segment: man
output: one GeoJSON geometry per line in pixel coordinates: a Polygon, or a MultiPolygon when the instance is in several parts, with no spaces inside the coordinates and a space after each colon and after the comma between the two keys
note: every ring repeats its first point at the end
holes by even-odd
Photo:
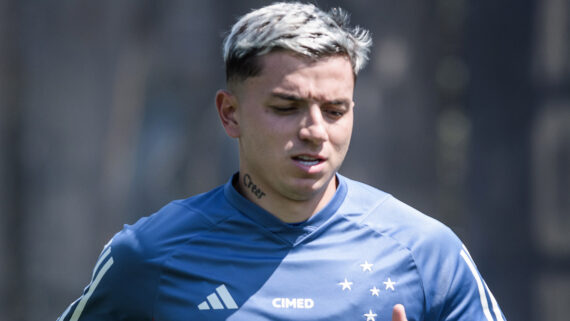
{"type": "Polygon", "coordinates": [[[222,124],[228,135],[237,139],[239,146],[239,171],[224,185],[204,194],[168,204],[157,213],[123,229],[104,249],[94,270],[92,280],[81,297],[65,311],[60,320],[362,320],[412,320],[505,320],[496,301],[482,279],[466,249],[448,228],[379,190],[341,176],[338,171],[348,150],[353,124],[353,93],[356,76],[366,62],[371,41],[367,31],[349,28],[347,16],[339,9],[326,13],[311,5],[292,3],[277,3],[246,14],[234,25],[224,44],[228,89],[218,91],[215,101],[222,124]]]}

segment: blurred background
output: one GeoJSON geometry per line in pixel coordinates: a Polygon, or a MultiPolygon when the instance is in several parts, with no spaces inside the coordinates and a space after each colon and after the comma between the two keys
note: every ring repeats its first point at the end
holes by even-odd
{"type": "MultiPolygon", "coordinates": [[[[11,321],[55,320],[80,293],[90,280],[91,270],[102,247],[122,226],[152,213],[171,200],[187,197],[224,183],[237,168],[237,147],[219,125],[213,99],[216,89],[224,87],[224,73],[220,47],[225,33],[237,17],[270,1],[175,0],[171,1],[66,1],[0,0],[0,319],[11,321]]],[[[345,175],[376,186],[451,226],[466,244],[509,320],[566,320],[570,314],[570,70],[570,0],[428,0],[317,1],[321,8],[342,7],[352,13],[352,22],[371,30],[374,42],[370,63],[357,80],[355,129],[351,150],[341,172],[345,175]]]]}

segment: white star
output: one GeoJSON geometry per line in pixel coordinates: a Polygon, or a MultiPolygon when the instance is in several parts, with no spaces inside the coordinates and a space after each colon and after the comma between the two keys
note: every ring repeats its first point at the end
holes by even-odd
{"type": "Polygon", "coordinates": [[[384,283],[386,287],[385,286],[385,290],[391,289],[393,291],[395,290],[394,286],[397,282],[392,281],[389,277],[387,280],[388,281],[382,282],[384,283]]]}
{"type": "Polygon", "coordinates": [[[364,264],[360,264],[361,267],[363,272],[367,271],[372,272],[372,268],[373,264],[368,263],[368,262],[366,259],[364,264]]]}
{"type": "Polygon", "coordinates": [[[354,282],[349,282],[346,277],[343,282],[338,283],[338,285],[342,285],[342,290],[344,291],[346,289],[351,290],[351,286],[353,283],[354,282]]]}
{"type": "Polygon", "coordinates": [[[367,318],[366,321],[375,321],[375,316],[376,318],[377,314],[372,312],[371,308],[368,313],[363,315],[367,318]]]}
{"type": "Polygon", "coordinates": [[[371,295],[374,296],[379,296],[379,292],[380,290],[374,286],[371,290],[370,288],[371,295]]]}

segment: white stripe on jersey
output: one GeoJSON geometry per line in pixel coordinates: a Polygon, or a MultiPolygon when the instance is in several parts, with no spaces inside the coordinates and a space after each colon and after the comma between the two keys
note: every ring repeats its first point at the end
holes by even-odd
{"type": "MultiPolygon", "coordinates": [[[[110,253],[112,249],[108,246],[112,243],[112,238],[104,247],[102,252],[93,270],[92,274],[91,283],[92,283],[95,277],[95,275],[100,265],[110,253]]],[[[62,320],[61,321],[65,320],[71,309],[75,304],[75,303],[79,301],[83,298],[81,297],[80,297],[70,304],[64,312],[57,320],[58,321],[62,320]]]]}
{"type": "MultiPolygon", "coordinates": [[[[70,321],[77,321],[81,315],[86,304],[92,294],[98,285],[100,281],[104,275],[114,263],[112,256],[103,266],[91,283],[88,291],[81,299],[77,305],[73,314],[70,321]]],[[[110,247],[101,258],[97,264],[95,270],[99,265],[110,253],[110,247]]]]}
{"type": "Polygon", "coordinates": [[[467,264],[473,275],[477,283],[481,303],[483,311],[488,321],[493,321],[493,319],[489,309],[488,303],[485,292],[485,289],[477,271],[473,263],[467,253],[463,250],[461,250],[460,254],[463,258],[467,264]]]}
{"type": "MultiPolygon", "coordinates": [[[[496,317],[497,321],[504,321],[503,317],[497,302],[494,296],[490,290],[485,282],[483,280],[483,283],[491,300],[491,302],[493,307],[493,311],[496,317]]],[[[473,264],[474,266],[474,262],[469,252],[464,244],[463,243],[463,248],[470,260],[473,264]]]]}
{"type": "Polygon", "coordinates": [[[497,321],[504,321],[502,314],[500,310],[497,302],[492,293],[489,289],[486,283],[484,283],[487,291],[488,292],[491,299],[492,304],[494,313],[496,317],[497,321]]]}
{"type": "Polygon", "coordinates": [[[64,321],[71,309],[75,304],[76,302],[80,300],[80,298],[79,298],[74,301],[74,302],[70,304],[64,312],[57,320],[58,321],[64,321]]]}
{"type": "Polygon", "coordinates": [[[98,269],[100,265],[110,253],[111,252],[111,248],[109,247],[105,249],[98,260],[93,270],[92,277],[91,281],[92,280],[93,280],[98,269]]]}

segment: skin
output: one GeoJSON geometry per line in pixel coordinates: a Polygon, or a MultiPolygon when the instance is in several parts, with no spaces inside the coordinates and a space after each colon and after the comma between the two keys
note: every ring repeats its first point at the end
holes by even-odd
{"type": "Polygon", "coordinates": [[[341,165],[348,150],[353,126],[353,105],[354,77],[349,59],[344,56],[331,56],[314,61],[288,52],[281,51],[271,53],[260,57],[263,68],[260,75],[230,85],[230,90],[219,90],[216,96],[216,105],[223,125],[228,135],[239,140],[240,182],[238,189],[246,197],[285,222],[297,222],[304,221],[324,207],[334,195],[336,188],[335,174],[341,165]],[[299,156],[309,157],[319,161],[311,166],[300,161],[299,156]],[[256,192],[244,184],[244,174],[256,187],[256,192]]]}
{"type": "MultiPolygon", "coordinates": [[[[350,61],[346,56],[340,55],[313,60],[285,51],[276,51],[260,57],[262,68],[260,75],[229,85],[229,90],[218,90],[215,101],[218,113],[223,126],[229,136],[238,139],[240,159],[238,189],[240,193],[284,222],[302,222],[323,208],[333,198],[337,185],[335,175],[345,158],[351,139],[353,124],[353,108],[354,76],[350,61]],[[308,157],[313,163],[303,163],[308,157]]],[[[393,310],[392,321],[407,321],[403,305],[397,304],[393,310]]]]}
{"type": "Polygon", "coordinates": [[[398,304],[394,306],[393,311],[392,317],[392,321],[407,321],[407,319],[404,307],[402,304],[398,304]]]}

